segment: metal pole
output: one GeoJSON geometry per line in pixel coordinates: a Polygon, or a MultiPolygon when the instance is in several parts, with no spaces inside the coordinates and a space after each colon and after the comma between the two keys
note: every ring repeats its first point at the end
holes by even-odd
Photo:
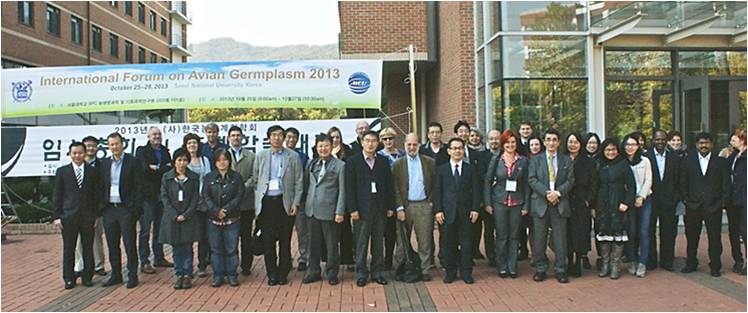
{"type": "Polygon", "coordinates": [[[408,46],[409,58],[409,76],[411,100],[411,106],[412,110],[411,119],[411,127],[410,131],[418,135],[417,118],[417,113],[416,90],[415,70],[414,59],[414,48],[412,44],[408,46]]]}

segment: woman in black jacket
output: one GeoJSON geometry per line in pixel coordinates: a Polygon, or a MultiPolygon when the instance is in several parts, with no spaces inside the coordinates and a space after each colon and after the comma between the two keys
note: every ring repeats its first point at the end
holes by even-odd
{"type": "Polygon", "coordinates": [[[604,277],[610,274],[611,279],[618,279],[620,275],[620,263],[624,247],[624,243],[628,241],[627,227],[628,211],[634,204],[636,188],[636,184],[633,173],[627,161],[620,154],[617,139],[610,138],[605,140],[601,146],[601,155],[600,168],[598,173],[599,183],[593,213],[597,227],[596,238],[600,245],[600,251],[602,258],[602,265],[599,272],[599,277],[604,277]]]}
{"type": "Polygon", "coordinates": [[[198,224],[200,219],[195,218],[199,197],[199,176],[187,168],[190,161],[190,156],[186,150],[180,150],[175,153],[173,162],[174,168],[162,176],[160,195],[163,206],[163,214],[160,222],[159,243],[172,245],[173,261],[176,278],[174,289],[188,289],[192,287],[191,280],[193,265],[193,243],[200,239],[200,228],[198,224]]]}
{"type": "Polygon", "coordinates": [[[224,276],[228,276],[228,283],[233,287],[238,286],[237,269],[239,260],[237,255],[240,226],[240,212],[238,206],[243,195],[245,187],[241,175],[231,169],[231,155],[229,151],[219,148],[215,153],[214,164],[216,168],[204,178],[204,187],[202,192],[207,210],[208,222],[208,234],[211,250],[211,263],[213,270],[213,287],[220,287],[224,281],[224,276]]]}
{"type": "Polygon", "coordinates": [[[591,250],[591,208],[593,204],[598,183],[597,168],[595,161],[589,158],[583,149],[582,145],[584,138],[578,133],[574,132],[569,134],[566,138],[565,143],[566,152],[574,162],[574,185],[569,196],[572,214],[568,221],[567,231],[568,253],[568,274],[580,278],[582,270],[582,260],[587,257],[587,252],[591,250]]]}
{"type": "MultiPolygon", "coordinates": [[[[344,216],[344,220],[341,224],[340,243],[339,241],[340,253],[340,265],[346,265],[347,271],[351,271],[355,270],[354,263],[353,236],[352,225],[350,217],[350,213],[346,212],[344,216]]],[[[338,127],[332,126],[327,133],[332,138],[332,156],[342,161],[344,161],[353,154],[351,148],[343,142],[342,133],[338,127]]],[[[321,255],[325,256],[326,254],[325,246],[322,245],[323,250],[321,255]]],[[[324,256],[322,261],[325,261],[324,256]]]]}
{"type": "MultiPolygon", "coordinates": [[[[746,163],[746,133],[745,129],[737,129],[734,135],[738,139],[734,147],[735,151],[731,155],[728,160],[730,168],[732,185],[732,208],[737,214],[740,225],[740,236],[742,236],[744,247],[748,239],[746,236],[746,179],[747,172],[746,163]]],[[[739,271],[742,275],[746,276],[746,268],[744,263],[742,269],[735,268],[734,271],[739,271]]]]}

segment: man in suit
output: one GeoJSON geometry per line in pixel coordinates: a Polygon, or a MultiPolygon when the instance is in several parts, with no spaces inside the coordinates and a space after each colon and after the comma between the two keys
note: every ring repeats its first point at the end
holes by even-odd
{"type": "MultiPolygon", "coordinates": [[[[309,258],[309,241],[311,237],[309,231],[307,214],[298,214],[295,219],[295,227],[297,235],[298,262],[297,270],[302,272],[307,270],[307,265],[309,258]]],[[[284,144],[287,148],[292,150],[297,153],[301,163],[302,169],[306,169],[306,167],[309,157],[302,148],[296,148],[300,135],[299,131],[293,127],[285,129],[284,138],[284,144]]]]}
{"type": "Polygon", "coordinates": [[[659,219],[660,252],[659,259],[659,267],[673,272],[673,266],[675,243],[677,232],[677,219],[675,209],[676,205],[680,198],[678,190],[678,173],[680,166],[680,157],[674,153],[667,151],[667,133],[663,130],[656,130],[654,135],[654,148],[646,154],[652,164],[653,182],[652,187],[653,215],[650,221],[650,246],[648,270],[656,268],[658,264],[656,233],[657,220],[659,219]]]}
{"type": "Polygon", "coordinates": [[[391,172],[386,158],[375,153],[379,142],[379,137],[375,131],[368,131],[362,135],[362,152],[353,155],[346,160],[346,194],[347,208],[353,221],[353,230],[355,242],[355,256],[357,276],[357,286],[362,287],[366,285],[369,277],[369,268],[366,263],[369,252],[369,243],[371,240],[371,279],[381,285],[387,285],[387,280],[382,276],[384,247],[383,245],[386,217],[394,215],[393,187],[391,172]]]}
{"type": "Polygon", "coordinates": [[[94,224],[98,213],[96,200],[98,184],[97,172],[88,164],[84,161],[85,155],[85,147],[83,143],[75,142],[69,146],[69,152],[71,163],[60,167],[56,172],[54,183],[53,202],[53,213],[52,218],[55,224],[61,230],[63,242],[63,278],[66,289],[71,289],[75,287],[76,279],[74,272],[74,267],[76,244],[80,235],[82,255],[84,265],[81,276],[83,285],[92,287],[92,279],[94,266],[93,251],[94,224]]]}
{"type": "Polygon", "coordinates": [[[476,223],[479,217],[478,207],[480,203],[480,186],[476,168],[463,159],[464,150],[466,143],[463,139],[456,137],[449,140],[448,145],[450,162],[437,167],[433,189],[433,212],[435,219],[439,225],[440,239],[441,261],[446,270],[446,274],[443,279],[443,283],[451,283],[455,280],[458,268],[463,281],[468,284],[475,283],[472,275],[472,251],[473,247],[471,231],[472,224],[476,223]]]}
{"type": "MultiPolygon", "coordinates": [[[[485,257],[480,251],[479,247],[481,235],[484,229],[484,222],[488,223],[486,232],[493,232],[493,223],[488,221],[493,219],[489,217],[486,219],[482,218],[488,214],[480,206],[476,208],[481,214],[477,221],[472,227],[472,242],[474,246],[472,250],[473,255],[473,259],[484,259],[485,257]]],[[[489,160],[491,159],[485,160],[486,156],[482,153],[465,145],[464,150],[464,160],[476,168],[476,172],[479,176],[479,183],[482,190],[483,178],[489,160]]],[[[470,126],[467,122],[460,120],[454,125],[454,133],[466,143],[469,142],[470,126]]],[[[493,251],[493,249],[485,249],[488,251],[493,251]]]]}
{"type": "Polygon", "coordinates": [[[268,139],[272,147],[258,152],[255,159],[253,179],[256,180],[255,188],[255,206],[258,219],[258,225],[261,229],[265,264],[267,272],[269,286],[288,284],[288,274],[291,268],[291,249],[290,244],[295,216],[298,212],[302,197],[303,189],[303,170],[296,152],[283,146],[284,130],[280,125],[273,125],[267,131],[268,139]]]}
{"type": "Polygon", "coordinates": [[[536,272],[533,279],[538,282],[545,280],[548,266],[548,259],[546,254],[547,246],[548,228],[552,228],[552,246],[555,256],[555,273],[557,280],[561,283],[568,283],[568,276],[566,272],[566,256],[567,220],[571,215],[571,210],[569,202],[569,193],[574,183],[573,168],[573,162],[568,155],[558,153],[560,134],[552,128],[546,131],[543,138],[546,151],[539,155],[531,158],[528,171],[528,184],[532,190],[531,199],[531,214],[533,218],[534,231],[533,236],[533,250],[532,257],[536,267],[536,272]]]}
{"type": "Polygon", "coordinates": [[[526,121],[520,123],[519,129],[520,139],[518,142],[517,150],[520,155],[527,156],[529,153],[529,140],[532,135],[533,131],[531,123],[526,121]]]}
{"type": "Polygon", "coordinates": [[[695,136],[697,153],[690,153],[684,161],[680,173],[680,186],[686,207],[685,222],[687,245],[687,255],[686,266],[682,269],[683,273],[695,272],[698,266],[697,251],[702,227],[702,223],[706,225],[710,263],[710,274],[714,277],[720,277],[722,248],[721,239],[721,225],[722,209],[729,203],[730,195],[730,181],[728,169],[725,160],[711,153],[713,143],[711,134],[703,132],[695,136]]]}
{"type": "Polygon", "coordinates": [[[447,145],[442,142],[443,129],[441,124],[437,122],[430,122],[427,127],[428,133],[428,141],[422,145],[421,145],[419,153],[426,156],[430,157],[435,160],[436,167],[449,161],[449,156],[447,153],[447,145]]]}
{"type": "Polygon", "coordinates": [[[239,173],[244,182],[245,190],[239,206],[240,212],[240,265],[243,276],[250,276],[254,257],[251,249],[253,224],[255,218],[254,205],[254,188],[252,176],[255,159],[255,153],[242,147],[245,139],[242,129],[237,126],[232,126],[228,132],[230,147],[228,150],[232,154],[231,169],[239,173]]]}
{"type": "Polygon", "coordinates": [[[348,144],[351,148],[352,154],[356,154],[361,153],[362,149],[363,134],[369,131],[369,125],[367,121],[361,120],[356,125],[355,132],[357,136],[356,140],[348,144]]]}
{"type": "Polygon", "coordinates": [[[111,277],[102,285],[106,287],[122,283],[122,267],[120,241],[124,242],[127,259],[128,277],[127,288],[135,288],[138,284],[138,252],[136,244],[137,235],[136,224],[138,218],[142,213],[143,199],[142,192],[143,178],[143,170],[139,160],[123,151],[124,139],[119,133],[115,132],[106,137],[111,156],[103,160],[100,172],[101,176],[100,185],[101,195],[99,199],[108,247],[110,264],[112,268],[111,277]]]}
{"type": "Polygon", "coordinates": [[[140,272],[147,274],[156,274],[154,267],[173,267],[172,263],[167,261],[164,255],[163,244],[159,243],[159,236],[163,206],[160,199],[161,181],[162,175],[172,169],[171,157],[168,149],[162,145],[162,131],[156,127],[151,127],[148,132],[148,142],[143,146],[137,148],[135,156],[143,167],[143,213],[139,218],[140,227],[139,234],[139,254],[141,267],[140,272]],[[149,247],[149,241],[151,226],[153,230],[152,247],[149,247]],[[149,260],[150,250],[153,249],[153,266],[149,260]]]}
{"type": "MultiPolygon", "coordinates": [[[[107,275],[104,264],[105,262],[103,244],[103,238],[104,230],[101,216],[97,214],[94,224],[93,245],[94,267],[95,274],[102,276],[107,275]]],[[[93,171],[99,176],[99,169],[102,161],[96,157],[98,150],[99,139],[93,136],[87,136],[81,140],[85,147],[85,162],[91,166],[93,171]]],[[[81,237],[79,237],[76,245],[75,256],[75,276],[81,277],[84,267],[81,237]]],[[[98,203],[95,203],[97,212],[98,210],[98,203]]]]}
{"type": "Polygon", "coordinates": [[[301,215],[306,216],[309,240],[316,244],[309,246],[309,270],[302,282],[306,284],[321,280],[321,271],[320,262],[323,243],[325,247],[327,261],[325,271],[330,285],[337,285],[339,281],[338,277],[340,261],[338,246],[340,238],[340,223],[344,221],[345,207],[345,162],[333,157],[331,153],[332,149],[332,140],[327,134],[321,133],[315,138],[315,145],[318,157],[309,163],[304,172],[304,211],[301,215]]]}
{"type": "Polygon", "coordinates": [[[433,178],[436,168],[434,159],[419,153],[419,138],[414,132],[405,136],[405,149],[408,155],[395,161],[393,167],[394,193],[397,218],[400,222],[405,223],[406,233],[402,233],[397,227],[398,244],[394,256],[395,269],[404,261],[403,247],[399,244],[403,237],[410,243],[411,233],[415,228],[418,255],[420,260],[423,280],[427,281],[431,280],[430,270],[434,268],[433,257],[433,235],[434,223],[431,205],[433,178]]]}
{"type": "Polygon", "coordinates": [[[228,150],[229,146],[224,143],[219,141],[219,126],[214,123],[210,123],[205,126],[206,141],[203,145],[201,151],[202,155],[207,157],[210,161],[212,169],[215,170],[213,159],[214,159],[214,154],[216,150],[221,149],[228,150]]]}

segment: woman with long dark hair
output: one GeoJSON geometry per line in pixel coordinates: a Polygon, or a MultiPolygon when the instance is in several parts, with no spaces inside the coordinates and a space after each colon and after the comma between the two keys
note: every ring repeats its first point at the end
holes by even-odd
{"type": "MultiPolygon", "coordinates": [[[[344,220],[341,224],[340,241],[339,245],[340,249],[340,264],[345,265],[348,271],[355,271],[354,260],[353,234],[351,221],[349,212],[344,215],[344,220]]],[[[348,157],[352,155],[352,151],[350,147],[343,142],[342,133],[338,127],[332,126],[327,133],[332,139],[332,156],[344,162],[348,157]]],[[[326,250],[323,249],[322,256],[326,256],[326,250]]]]}
{"type": "Polygon", "coordinates": [[[568,263],[568,274],[577,277],[581,276],[582,270],[582,260],[586,258],[587,252],[591,250],[591,207],[593,204],[598,183],[597,171],[597,167],[594,160],[590,159],[583,150],[582,143],[585,141],[579,133],[574,132],[567,135],[565,142],[565,151],[574,162],[574,185],[569,195],[570,203],[572,210],[572,214],[568,221],[567,233],[568,263]]]}
{"type": "Polygon", "coordinates": [[[620,150],[625,151],[625,157],[629,164],[633,173],[636,184],[636,195],[634,206],[630,211],[629,228],[629,233],[630,239],[626,246],[626,253],[629,264],[628,269],[629,273],[638,277],[645,277],[649,251],[649,231],[652,207],[651,190],[653,179],[653,171],[649,158],[642,157],[643,151],[641,144],[644,141],[642,133],[636,132],[624,137],[620,150]]]}

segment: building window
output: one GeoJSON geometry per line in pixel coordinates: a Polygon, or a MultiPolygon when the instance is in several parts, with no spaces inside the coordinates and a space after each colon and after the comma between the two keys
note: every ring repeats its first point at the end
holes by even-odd
{"type": "Polygon", "coordinates": [[[126,1],[124,2],[124,6],[125,14],[132,16],[132,2],[130,1],[126,1]]]}
{"type": "Polygon", "coordinates": [[[48,32],[58,36],[60,35],[60,10],[53,6],[47,4],[47,28],[48,32]]]}
{"type": "Polygon", "coordinates": [[[92,44],[93,49],[100,52],[102,51],[102,32],[101,28],[96,26],[92,26],[91,32],[92,32],[91,36],[92,44]]]}
{"type": "Polygon", "coordinates": [[[150,63],[157,63],[158,61],[157,55],[155,53],[151,52],[150,55],[150,63]]]}
{"type": "Polygon", "coordinates": [[[145,63],[145,57],[146,53],[144,48],[143,47],[139,47],[138,50],[138,63],[142,64],[145,63]]]}
{"type": "Polygon", "coordinates": [[[503,36],[502,41],[503,76],[515,78],[530,77],[586,77],[585,44],[587,39],[583,36],[503,36]]]}
{"type": "Polygon", "coordinates": [[[133,53],[132,48],[133,50],[133,44],[129,41],[126,40],[124,44],[125,61],[128,63],[133,63],[133,53]]]}
{"type": "Polygon", "coordinates": [[[673,97],[672,82],[668,80],[626,80],[624,81],[607,81],[605,89],[606,136],[616,136],[620,138],[633,131],[643,131],[648,138],[652,138],[654,129],[658,128],[668,130],[673,129],[673,97]]]}
{"type": "Polygon", "coordinates": [[[18,1],[18,8],[19,22],[29,26],[33,26],[33,2],[29,1],[18,1]]]}
{"type": "Polygon", "coordinates": [[[154,11],[150,11],[150,28],[152,31],[156,31],[157,23],[156,13],[154,11]]]}
{"type": "Polygon", "coordinates": [[[161,59],[161,63],[168,63],[168,60],[166,58],[162,57],[161,59]]]}
{"type": "Polygon", "coordinates": [[[504,80],[504,109],[501,115],[504,121],[509,123],[504,125],[505,128],[518,129],[520,122],[525,121],[537,122],[536,129],[545,129],[553,127],[565,134],[586,129],[587,80],[569,80],[535,79],[533,80],[504,80]]]}
{"type": "Polygon", "coordinates": [[[586,31],[587,29],[585,4],[575,1],[508,1],[501,3],[501,30],[507,31],[586,31]]]}
{"type": "Polygon", "coordinates": [[[111,1],[109,2],[111,7],[116,8],[118,7],[118,5],[117,1],[111,1]]]}
{"type": "Polygon", "coordinates": [[[82,23],[81,19],[75,16],[71,16],[71,41],[76,44],[81,44],[82,42],[82,23]]]}
{"type": "Polygon", "coordinates": [[[160,23],[161,31],[161,35],[163,36],[167,36],[167,23],[166,19],[162,18],[161,17],[160,23]]]}
{"type": "Polygon", "coordinates": [[[143,3],[139,2],[138,3],[138,20],[139,22],[144,24],[145,22],[145,7],[143,3]]]}
{"type": "Polygon", "coordinates": [[[110,56],[117,58],[118,56],[118,36],[110,33],[109,36],[110,52],[110,56]]]}

